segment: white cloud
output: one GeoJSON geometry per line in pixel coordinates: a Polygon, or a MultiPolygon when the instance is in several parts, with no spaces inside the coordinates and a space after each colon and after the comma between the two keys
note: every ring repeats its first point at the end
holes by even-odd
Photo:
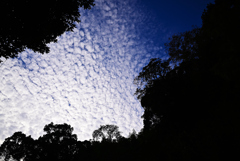
{"type": "Polygon", "coordinates": [[[136,88],[133,84],[133,80],[143,66],[147,64],[151,57],[156,57],[156,53],[161,49],[156,49],[154,45],[150,43],[151,31],[141,31],[145,28],[147,30],[145,20],[150,18],[137,8],[138,6],[136,1],[106,0],[96,0],[96,6],[91,10],[87,11],[81,10],[81,22],[75,30],[71,33],[66,33],[58,38],[58,43],[50,45],[51,53],[42,55],[34,53],[30,50],[21,53],[18,59],[8,59],[0,68],[0,122],[0,143],[17,131],[21,131],[36,138],[43,134],[43,126],[51,122],[58,123],[67,123],[74,127],[74,131],[78,136],[78,140],[87,140],[92,138],[91,133],[101,125],[108,124],[116,124],[125,137],[134,129],[138,131],[144,126],[141,117],[143,110],[138,101],[133,95],[136,88]],[[141,36],[141,32],[149,32],[149,38],[141,36]]]}

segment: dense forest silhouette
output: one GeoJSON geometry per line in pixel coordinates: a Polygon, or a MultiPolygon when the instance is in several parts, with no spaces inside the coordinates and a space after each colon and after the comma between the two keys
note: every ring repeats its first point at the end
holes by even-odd
{"type": "Polygon", "coordinates": [[[75,22],[80,22],[80,18],[79,7],[86,9],[91,9],[95,5],[93,0],[70,0],[72,1],[61,0],[1,0],[0,3],[1,8],[0,13],[1,24],[0,27],[0,57],[4,57],[5,59],[12,58],[17,58],[18,54],[26,49],[31,49],[35,52],[43,53],[50,53],[50,48],[46,45],[52,42],[57,42],[57,37],[68,31],[72,31],[76,26],[75,22]]]}
{"type": "Polygon", "coordinates": [[[16,132],[10,137],[6,138],[0,149],[1,156],[6,160],[14,159],[27,161],[38,160],[69,160],[99,160],[110,161],[136,160],[143,161],[150,160],[177,161],[182,160],[186,161],[219,160],[235,160],[239,159],[240,144],[240,102],[239,68],[240,56],[239,48],[240,26],[240,0],[215,0],[214,4],[209,3],[202,15],[202,26],[185,32],[173,35],[165,45],[169,58],[170,59],[164,60],[157,58],[152,59],[143,69],[134,80],[138,87],[135,93],[141,104],[144,109],[144,113],[142,117],[144,122],[144,127],[138,134],[134,131],[127,137],[122,136],[116,125],[102,125],[100,128],[93,131],[93,139],[86,141],[77,141],[77,136],[73,133],[73,129],[70,125],[64,124],[56,124],[50,123],[43,128],[46,134],[35,140],[21,132],[16,132]]]}

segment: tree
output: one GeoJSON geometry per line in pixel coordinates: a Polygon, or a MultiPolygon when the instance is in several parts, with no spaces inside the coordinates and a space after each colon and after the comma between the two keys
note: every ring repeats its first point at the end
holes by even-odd
{"type": "Polygon", "coordinates": [[[154,136],[152,140],[161,140],[161,144],[166,147],[162,148],[168,150],[171,161],[176,155],[176,160],[206,160],[206,158],[212,158],[209,160],[228,160],[237,153],[233,154],[238,148],[235,143],[240,144],[239,136],[240,132],[238,122],[240,122],[238,115],[240,114],[239,105],[239,77],[240,69],[237,62],[240,61],[238,44],[240,35],[239,29],[240,1],[236,0],[215,0],[215,4],[209,4],[202,16],[203,24],[201,28],[194,28],[193,30],[178,34],[170,38],[170,42],[165,44],[168,53],[170,57],[168,63],[179,63],[174,68],[169,70],[168,66],[165,66],[166,72],[163,76],[158,75],[164,70],[156,65],[163,62],[159,59],[155,59],[151,61],[135,79],[145,85],[143,88],[137,88],[136,93],[144,110],[144,128],[141,135],[154,136]],[[157,117],[160,121],[152,121],[157,117]],[[225,147],[233,147],[230,150],[225,147]],[[228,155],[231,150],[232,155],[228,155]]]}
{"type": "Polygon", "coordinates": [[[131,140],[136,140],[137,138],[138,137],[136,132],[134,128],[131,134],[130,132],[128,138],[131,140]]]}
{"type": "Polygon", "coordinates": [[[41,160],[70,160],[68,161],[74,160],[74,154],[77,153],[77,136],[76,134],[72,134],[73,130],[73,129],[70,125],[64,124],[56,124],[50,123],[44,127],[44,130],[47,134],[44,135],[37,140],[39,147],[38,149],[39,153],[39,158],[41,158],[41,160]]]}
{"type": "Polygon", "coordinates": [[[0,154],[4,159],[5,161],[9,161],[12,159],[19,161],[21,160],[26,161],[38,160],[39,161],[47,161],[54,160],[61,161],[70,160],[68,161],[78,160],[79,154],[82,153],[78,151],[83,148],[80,147],[83,145],[77,142],[77,136],[74,134],[72,134],[73,129],[70,125],[64,124],[56,124],[50,123],[44,127],[44,131],[48,134],[46,134],[34,141],[29,135],[28,137],[24,134],[22,132],[18,132],[14,133],[11,137],[7,138],[1,146],[0,149],[0,154]]]}
{"type": "Polygon", "coordinates": [[[144,89],[145,87],[145,89],[153,84],[153,81],[160,79],[164,79],[164,78],[169,70],[170,72],[169,60],[162,61],[164,60],[158,58],[154,58],[152,59],[151,59],[148,65],[143,68],[139,75],[134,78],[134,84],[137,85],[138,85],[138,87],[135,93],[138,97],[138,99],[141,99],[143,96],[145,92],[144,89]]]}
{"type": "Polygon", "coordinates": [[[93,132],[92,136],[94,141],[98,141],[100,139],[103,141],[110,141],[108,142],[118,141],[122,136],[121,137],[120,133],[118,129],[118,126],[114,125],[101,125],[100,128],[94,131],[93,132]]]}
{"type": "Polygon", "coordinates": [[[240,73],[240,69],[238,63],[240,60],[239,48],[239,44],[240,30],[239,32],[240,24],[239,25],[240,17],[240,0],[215,0],[215,4],[209,4],[205,10],[202,15],[202,26],[201,31],[202,33],[200,38],[199,45],[200,52],[205,61],[206,66],[208,63],[211,71],[215,74],[235,84],[238,88],[240,87],[239,83],[240,79],[239,75],[235,73],[240,73]]]}
{"type": "Polygon", "coordinates": [[[198,58],[199,56],[197,52],[198,46],[197,42],[197,38],[200,33],[200,28],[194,28],[193,30],[184,32],[183,33],[175,34],[170,38],[168,39],[171,40],[167,43],[165,43],[165,48],[170,58],[168,59],[174,63],[180,63],[183,61],[189,61],[198,58]]]}
{"type": "Polygon", "coordinates": [[[30,137],[32,136],[27,136],[21,132],[16,132],[10,137],[6,138],[3,144],[1,145],[0,150],[0,156],[2,156],[3,157],[5,161],[10,161],[8,160],[14,159],[18,161],[19,161],[22,159],[26,160],[26,157],[30,155],[31,154],[34,147],[34,140],[30,137]]]}
{"type": "Polygon", "coordinates": [[[46,45],[51,42],[57,42],[57,37],[61,35],[67,31],[72,31],[76,27],[75,22],[80,22],[80,18],[79,7],[83,7],[85,9],[91,9],[91,7],[95,5],[93,0],[73,0],[69,1],[63,0],[36,0],[32,1],[26,0],[1,0],[0,3],[1,8],[0,13],[1,24],[0,29],[0,57],[4,57],[5,59],[17,57],[18,53],[22,52],[27,48],[31,49],[35,52],[45,53],[49,53],[49,47],[46,45]]]}

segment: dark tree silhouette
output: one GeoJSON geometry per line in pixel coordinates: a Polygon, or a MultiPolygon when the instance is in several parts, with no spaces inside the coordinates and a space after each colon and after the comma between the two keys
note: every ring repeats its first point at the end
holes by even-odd
{"type": "Polygon", "coordinates": [[[135,130],[133,129],[132,133],[131,134],[130,132],[128,137],[131,141],[135,141],[137,138],[137,134],[135,130]]]}
{"type": "Polygon", "coordinates": [[[239,87],[240,87],[239,83],[240,79],[239,75],[235,73],[240,73],[240,69],[238,65],[240,59],[239,48],[239,44],[240,30],[239,32],[240,25],[239,21],[240,21],[240,0],[215,0],[215,4],[208,4],[207,9],[203,12],[202,19],[202,35],[199,42],[199,47],[201,56],[205,59],[205,64],[210,66],[210,70],[215,74],[225,79],[234,83],[239,87]]]}
{"type": "Polygon", "coordinates": [[[22,52],[27,48],[31,49],[35,52],[45,53],[49,53],[49,47],[46,45],[51,42],[57,42],[57,37],[61,35],[67,31],[72,31],[76,27],[75,22],[80,22],[80,18],[79,7],[83,7],[85,9],[91,9],[91,7],[95,5],[93,0],[73,0],[69,1],[63,0],[36,0],[32,1],[26,0],[1,0],[0,3],[1,8],[0,13],[1,24],[0,27],[0,57],[9,58],[13,58],[17,57],[18,53],[22,52]]]}
{"type": "Polygon", "coordinates": [[[27,136],[21,132],[16,132],[10,137],[6,139],[0,148],[0,156],[3,156],[4,160],[7,161],[13,159],[19,161],[22,159],[25,161],[30,161],[34,160],[45,161],[51,160],[64,161],[68,160],[69,161],[76,160],[80,156],[74,154],[79,154],[79,149],[81,149],[81,143],[77,143],[77,136],[74,134],[72,134],[73,129],[70,125],[64,124],[56,124],[50,123],[44,127],[44,130],[47,134],[44,135],[37,140],[33,140],[30,136],[27,136]]]}
{"type": "Polygon", "coordinates": [[[10,137],[5,139],[4,143],[1,145],[0,150],[0,156],[3,156],[5,161],[12,160],[10,159],[14,159],[18,161],[19,161],[32,153],[32,149],[34,148],[34,140],[30,137],[32,136],[27,136],[21,132],[16,132],[10,137]]]}
{"type": "Polygon", "coordinates": [[[167,65],[160,69],[158,64],[162,64],[162,60],[153,58],[150,62],[135,79],[141,86],[135,91],[144,109],[144,128],[139,136],[153,143],[158,139],[161,143],[163,149],[168,149],[165,152],[167,160],[206,160],[207,157],[213,160],[229,160],[229,158],[236,155],[236,149],[239,149],[240,142],[238,136],[240,133],[238,122],[240,122],[238,115],[240,114],[239,105],[239,77],[240,69],[238,65],[240,60],[239,57],[238,39],[240,36],[239,32],[240,8],[240,1],[234,0],[216,0],[214,4],[209,4],[202,16],[203,24],[201,28],[194,28],[193,30],[174,35],[170,38],[170,42],[165,44],[168,53],[170,57],[166,62],[179,64],[172,69],[167,65]],[[166,71],[164,75],[160,75],[161,71],[166,71]],[[233,147],[228,149],[225,147],[233,147]],[[149,138],[154,138],[153,141],[149,138]]]}
{"type": "Polygon", "coordinates": [[[37,142],[38,142],[39,147],[38,152],[39,150],[39,157],[42,160],[69,160],[69,161],[74,160],[74,155],[77,151],[77,145],[76,147],[77,142],[77,138],[76,134],[72,134],[73,130],[73,129],[70,125],[64,124],[56,124],[50,123],[44,127],[44,131],[48,134],[46,134],[39,138],[37,142]]]}
{"type": "Polygon", "coordinates": [[[107,141],[112,142],[117,141],[122,137],[118,129],[118,126],[114,125],[101,125],[99,129],[95,130],[92,135],[94,141],[98,141],[99,139],[103,141],[107,141]]]}

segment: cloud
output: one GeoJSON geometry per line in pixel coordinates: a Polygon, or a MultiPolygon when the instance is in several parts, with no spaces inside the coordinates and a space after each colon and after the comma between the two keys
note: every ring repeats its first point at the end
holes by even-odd
{"type": "Polygon", "coordinates": [[[114,0],[96,0],[96,5],[92,10],[86,11],[81,9],[81,23],[77,24],[77,28],[73,32],[69,32],[64,34],[58,38],[58,42],[49,44],[51,53],[42,55],[29,50],[21,53],[18,59],[8,59],[0,68],[0,122],[0,143],[17,131],[21,131],[30,136],[36,139],[43,134],[43,126],[51,122],[58,123],[67,123],[74,127],[74,131],[78,136],[78,140],[87,140],[92,138],[92,132],[101,125],[110,124],[116,124],[125,137],[134,129],[138,132],[144,126],[141,118],[143,111],[139,102],[133,95],[136,88],[133,84],[134,77],[139,73],[143,66],[147,64],[151,57],[159,56],[157,54],[162,52],[160,47],[150,41],[154,35],[152,34],[153,30],[157,30],[156,25],[148,26],[151,15],[147,15],[141,10],[145,9],[135,0],[128,1],[114,0]]]}

